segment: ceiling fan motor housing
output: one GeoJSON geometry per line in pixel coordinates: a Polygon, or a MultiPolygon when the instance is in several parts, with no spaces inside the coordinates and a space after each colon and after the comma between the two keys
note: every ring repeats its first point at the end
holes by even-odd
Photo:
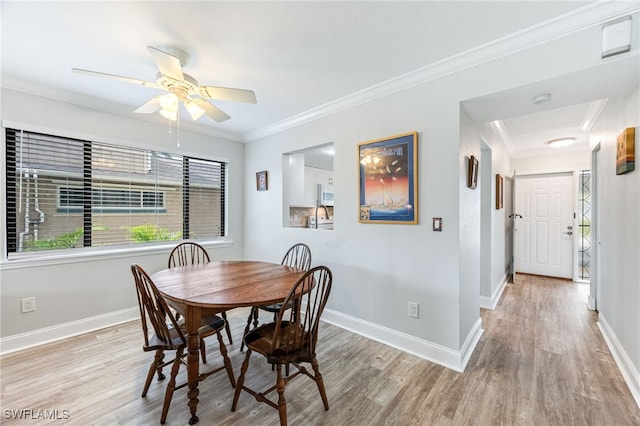
{"type": "Polygon", "coordinates": [[[184,80],[177,80],[158,72],[156,83],[167,91],[176,95],[179,99],[184,100],[188,95],[199,94],[198,82],[192,77],[187,74],[184,74],[184,80]]]}

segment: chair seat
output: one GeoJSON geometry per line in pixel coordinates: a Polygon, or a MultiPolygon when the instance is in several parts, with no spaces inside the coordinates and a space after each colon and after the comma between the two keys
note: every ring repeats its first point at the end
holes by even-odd
{"type": "Polygon", "coordinates": [[[224,319],[216,315],[213,315],[202,318],[202,325],[199,330],[199,334],[210,334],[218,331],[225,328],[226,322],[224,319]]]}
{"type": "MultiPolygon", "coordinates": [[[[216,315],[213,315],[202,318],[201,322],[201,326],[199,329],[199,334],[203,336],[207,336],[211,335],[220,330],[224,328],[226,323],[222,318],[216,315]]],[[[184,334],[186,334],[186,323],[183,317],[178,322],[184,334]]]]}
{"type": "Polygon", "coordinates": [[[186,345],[182,337],[176,330],[172,325],[168,325],[169,332],[171,337],[171,342],[166,342],[162,341],[155,333],[150,336],[148,344],[143,346],[143,351],[150,351],[159,349],[172,350],[176,350],[180,348],[186,348],[186,345]]]}
{"type": "Polygon", "coordinates": [[[263,305],[259,306],[259,309],[270,312],[275,313],[279,312],[282,306],[281,302],[276,304],[267,305],[263,305]]]}
{"type": "Polygon", "coordinates": [[[287,321],[282,321],[279,336],[279,342],[275,349],[272,349],[275,332],[276,323],[271,323],[262,325],[251,331],[245,336],[244,341],[248,348],[252,351],[257,352],[265,356],[268,362],[274,364],[286,364],[294,362],[311,362],[312,357],[309,350],[308,340],[309,335],[297,325],[287,321]],[[299,338],[303,335],[302,339],[299,338]]]}
{"type": "MultiPolygon", "coordinates": [[[[181,337],[172,325],[168,323],[168,327],[171,338],[171,342],[164,342],[154,334],[149,338],[149,345],[144,347],[145,351],[155,350],[160,347],[165,347],[169,346],[174,350],[181,346],[185,347],[181,337]]],[[[199,330],[199,335],[210,335],[217,332],[225,327],[225,321],[216,315],[211,315],[202,319],[202,325],[199,330]]],[[[178,324],[184,335],[187,332],[185,323],[182,319],[178,324]]]]}

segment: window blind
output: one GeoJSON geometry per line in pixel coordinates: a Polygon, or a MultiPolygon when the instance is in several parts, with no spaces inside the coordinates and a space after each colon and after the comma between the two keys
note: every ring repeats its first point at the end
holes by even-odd
{"type": "Polygon", "coordinates": [[[16,253],[76,249],[84,247],[101,247],[184,239],[209,239],[225,235],[226,163],[194,158],[175,154],[67,138],[12,129],[6,129],[6,167],[7,243],[9,258],[16,253]]]}

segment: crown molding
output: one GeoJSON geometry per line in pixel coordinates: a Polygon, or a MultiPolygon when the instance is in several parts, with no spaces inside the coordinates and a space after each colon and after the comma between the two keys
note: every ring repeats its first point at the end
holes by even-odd
{"type": "Polygon", "coordinates": [[[491,127],[502,143],[510,157],[514,157],[515,150],[512,141],[504,124],[503,120],[494,120],[489,123],[491,127]]]}
{"type": "Polygon", "coordinates": [[[242,139],[246,142],[252,142],[283,131],[389,95],[407,89],[507,56],[526,49],[552,41],[630,14],[640,11],[639,2],[599,1],[563,15],[471,49],[432,64],[394,78],[309,110],[273,124],[244,134],[242,139]]]}

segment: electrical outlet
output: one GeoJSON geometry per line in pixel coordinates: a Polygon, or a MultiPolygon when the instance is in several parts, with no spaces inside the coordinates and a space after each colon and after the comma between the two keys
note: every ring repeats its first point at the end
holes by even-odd
{"type": "Polygon", "coordinates": [[[408,316],[412,318],[418,318],[419,307],[418,303],[414,302],[408,302],[408,316]]]}
{"type": "Polygon", "coordinates": [[[36,304],[35,297],[29,297],[25,298],[22,298],[21,301],[22,313],[32,312],[36,310],[36,304]]]}

